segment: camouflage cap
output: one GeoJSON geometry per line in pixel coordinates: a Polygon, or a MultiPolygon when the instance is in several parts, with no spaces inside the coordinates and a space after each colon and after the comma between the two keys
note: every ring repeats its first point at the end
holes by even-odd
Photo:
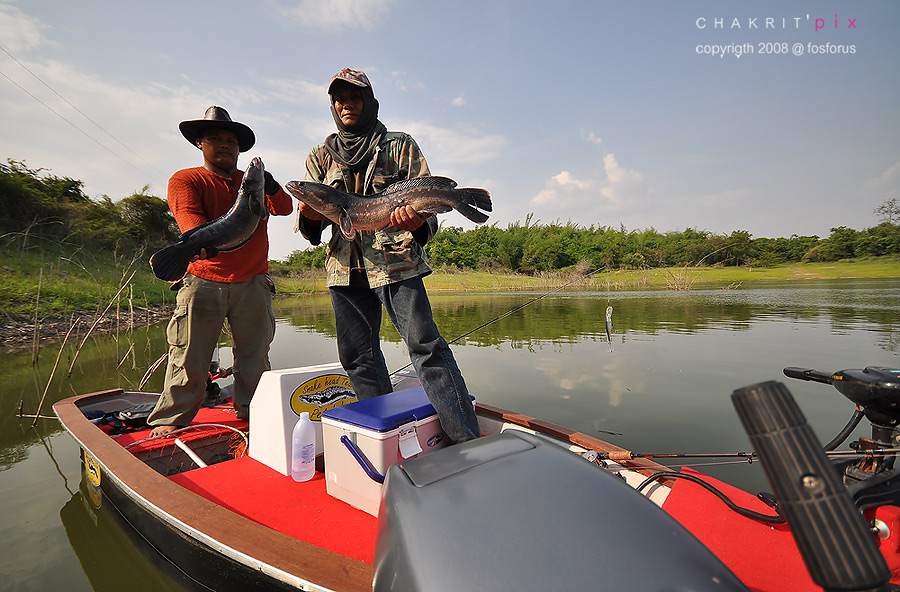
{"type": "Polygon", "coordinates": [[[366,87],[373,88],[366,74],[361,71],[348,68],[344,68],[332,77],[328,89],[328,95],[332,94],[332,90],[333,86],[336,81],[342,81],[361,87],[366,87]]]}

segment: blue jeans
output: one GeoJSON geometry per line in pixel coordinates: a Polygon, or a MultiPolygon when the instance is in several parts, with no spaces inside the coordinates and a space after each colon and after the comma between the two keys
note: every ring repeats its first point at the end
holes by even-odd
{"type": "Polygon", "coordinates": [[[380,330],[383,306],[407,346],[411,360],[425,392],[436,411],[443,430],[456,443],[480,437],[480,430],[469,394],[450,347],[440,334],[434,322],[430,305],[421,276],[377,288],[357,287],[331,287],[330,292],[335,315],[339,358],[359,399],[365,399],[388,393],[393,390],[385,360],[380,345],[380,330]]]}

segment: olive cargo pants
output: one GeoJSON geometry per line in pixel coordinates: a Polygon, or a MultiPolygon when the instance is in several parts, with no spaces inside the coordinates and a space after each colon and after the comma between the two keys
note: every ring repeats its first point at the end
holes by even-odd
{"type": "Polygon", "coordinates": [[[177,295],[175,310],[167,328],[169,351],[164,388],[155,408],[147,420],[150,425],[187,426],[197,413],[204,397],[212,353],[217,344],[225,318],[228,318],[234,342],[233,353],[233,371],[234,379],[233,404],[239,418],[248,418],[250,401],[263,372],[270,369],[268,354],[275,328],[272,304],[273,286],[267,274],[261,274],[241,283],[225,283],[206,280],[187,274],[177,295]]]}

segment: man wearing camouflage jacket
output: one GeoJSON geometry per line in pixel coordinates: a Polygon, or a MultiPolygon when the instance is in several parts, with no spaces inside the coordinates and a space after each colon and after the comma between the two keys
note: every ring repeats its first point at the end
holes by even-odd
{"type": "MultiPolygon", "coordinates": [[[[339,357],[359,400],[392,392],[392,385],[380,345],[382,305],[406,344],[416,372],[445,432],[455,443],[477,438],[480,432],[468,391],[450,348],[436,327],[422,278],[431,272],[422,247],[438,231],[435,216],[420,215],[409,205],[396,208],[391,215],[391,225],[377,231],[357,231],[355,239],[349,242],[333,227],[326,258],[327,281],[335,314],[339,357]]],[[[306,161],[306,181],[321,183],[362,196],[374,195],[393,183],[430,174],[424,157],[412,137],[402,132],[389,132],[377,118],[378,104],[367,76],[363,72],[345,68],[332,77],[328,90],[331,100],[331,109],[338,131],[310,151],[306,161]]],[[[314,245],[318,245],[325,225],[331,223],[303,202],[298,202],[298,215],[294,230],[298,231],[314,245]]]]}

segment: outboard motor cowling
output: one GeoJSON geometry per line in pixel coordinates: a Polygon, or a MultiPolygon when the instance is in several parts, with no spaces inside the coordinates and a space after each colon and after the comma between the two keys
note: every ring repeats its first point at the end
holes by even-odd
{"type": "Polygon", "coordinates": [[[378,520],[374,589],[378,592],[390,590],[442,592],[476,589],[498,591],[617,590],[727,592],[748,590],[727,567],[675,520],[616,476],[545,438],[517,431],[508,431],[497,435],[474,440],[393,465],[388,472],[378,520]]]}

